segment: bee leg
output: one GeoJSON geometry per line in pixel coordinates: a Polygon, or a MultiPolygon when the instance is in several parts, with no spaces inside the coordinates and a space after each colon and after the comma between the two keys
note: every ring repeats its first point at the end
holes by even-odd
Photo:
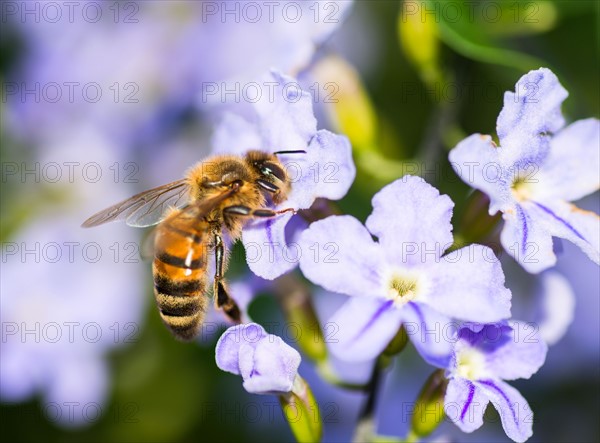
{"type": "Polygon", "coordinates": [[[246,206],[237,205],[224,208],[223,212],[228,215],[235,216],[243,216],[263,218],[268,218],[275,217],[283,213],[290,212],[296,213],[296,210],[292,208],[288,208],[281,210],[277,211],[265,208],[253,209],[246,206]]]}
{"type": "Polygon", "coordinates": [[[214,279],[214,294],[216,306],[222,309],[231,320],[237,323],[241,323],[241,314],[239,308],[233,299],[229,296],[223,275],[224,261],[224,245],[221,237],[219,234],[215,234],[215,247],[216,269],[214,279]]]}

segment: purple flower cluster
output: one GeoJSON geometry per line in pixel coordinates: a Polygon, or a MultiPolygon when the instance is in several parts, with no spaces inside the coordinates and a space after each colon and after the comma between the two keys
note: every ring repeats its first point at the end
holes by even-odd
{"type": "Polygon", "coordinates": [[[336,239],[338,250],[336,263],[322,263],[305,254],[299,263],[306,278],[330,291],[346,294],[352,297],[330,320],[340,326],[337,342],[330,344],[332,352],[347,359],[362,360],[373,358],[381,353],[403,324],[421,355],[430,363],[442,363],[450,357],[451,342],[443,339],[444,334],[451,337],[454,333],[446,328],[453,325],[450,319],[478,322],[495,322],[510,317],[510,292],[504,286],[504,276],[498,260],[488,248],[481,246],[463,248],[443,255],[453,242],[450,221],[453,204],[447,196],[440,195],[438,191],[418,177],[408,176],[383,188],[373,199],[373,212],[366,221],[367,229],[351,216],[335,216],[314,223],[301,235],[300,244],[307,248],[314,244],[324,244],[332,238],[336,239]],[[372,239],[374,234],[378,241],[372,239]]]}
{"type": "Polygon", "coordinates": [[[506,338],[513,329],[496,323],[510,317],[510,292],[504,285],[504,275],[499,262],[487,247],[477,245],[444,253],[453,244],[451,219],[453,202],[419,178],[408,176],[383,188],[373,199],[373,210],[364,227],[354,218],[347,216],[331,217],[313,224],[301,236],[301,244],[309,245],[337,235],[339,248],[337,263],[320,263],[310,259],[301,260],[300,266],[307,278],[329,290],[351,296],[350,300],[329,319],[338,326],[340,331],[329,345],[336,357],[351,361],[363,361],[375,358],[383,351],[402,326],[418,351],[426,361],[435,366],[446,369],[450,381],[445,401],[446,412],[463,431],[470,432],[481,426],[483,413],[489,400],[501,412],[504,429],[514,441],[523,441],[531,435],[531,415],[521,413],[530,408],[517,391],[504,383],[502,379],[527,378],[542,365],[547,347],[537,336],[532,345],[506,338]],[[501,336],[490,341],[486,333],[498,329],[501,336]],[[451,414],[450,409],[458,403],[460,414],[451,414]]]}
{"type": "MultiPolygon", "coordinates": [[[[444,401],[445,414],[464,432],[471,432],[483,425],[483,413],[490,402],[498,410],[506,436],[520,443],[532,435],[532,412],[525,398],[505,381],[530,377],[545,363],[547,344],[558,341],[572,320],[573,296],[569,284],[558,273],[546,272],[540,276],[541,289],[536,292],[540,305],[530,314],[539,322],[540,330],[525,335],[526,324],[511,320],[511,292],[505,285],[505,275],[499,260],[489,247],[473,244],[459,249],[454,242],[451,219],[454,202],[419,177],[406,176],[384,187],[372,198],[373,211],[364,224],[348,215],[329,216],[293,233],[300,247],[299,266],[306,279],[330,292],[350,296],[327,321],[336,326],[336,334],[328,341],[329,361],[357,365],[372,364],[403,331],[426,362],[445,371],[447,383],[444,401]],[[315,250],[334,242],[334,256],[315,250]],[[552,300],[561,306],[561,312],[551,306],[552,300]]],[[[542,69],[528,73],[517,84],[516,93],[505,93],[505,105],[497,121],[501,147],[497,147],[490,137],[476,134],[461,142],[449,155],[454,168],[464,180],[490,195],[490,214],[501,210],[505,221],[501,243],[527,271],[535,273],[551,267],[557,261],[552,250],[551,236],[564,237],[579,246],[591,259],[598,263],[598,216],[566,204],[598,189],[598,149],[592,149],[600,134],[597,119],[582,120],[562,129],[564,122],[559,107],[567,94],[551,71],[542,69]],[[532,256],[527,255],[529,247],[537,248],[532,256]]],[[[294,97],[273,102],[258,102],[248,117],[228,114],[214,136],[217,152],[230,152],[234,145],[239,153],[260,146],[272,152],[282,149],[303,149],[307,155],[292,159],[306,168],[292,187],[292,194],[285,206],[308,209],[317,196],[335,200],[344,196],[355,176],[348,140],[327,131],[317,131],[308,95],[299,89],[294,97]],[[339,167],[339,179],[333,183],[315,181],[311,175],[305,175],[314,161],[334,161],[339,167]]],[[[246,390],[257,393],[291,393],[300,358],[296,351],[255,324],[230,328],[220,339],[216,350],[218,367],[243,377],[246,390]],[[254,331],[254,340],[244,336],[243,331],[254,331]]],[[[286,215],[273,220],[257,222],[244,234],[243,243],[266,244],[272,262],[249,263],[250,268],[261,277],[272,279],[294,268],[273,246],[287,244],[285,226],[292,216],[286,215]]],[[[269,79],[287,88],[294,80],[272,71],[269,79]]]]}

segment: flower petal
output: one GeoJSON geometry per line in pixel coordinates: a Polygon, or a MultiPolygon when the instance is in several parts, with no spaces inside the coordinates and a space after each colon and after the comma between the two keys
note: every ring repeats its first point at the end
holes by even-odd
{"type": "Polygon", "coordinates": [[[238,375],[240,374],[239,359],[240,349],[243,344],[254,348],[259,341],[267,335],[266,331],[259,325],[255,323],[238,325],[228,328],[219,339],[215,348],[215,358],[218,367],[224,371],[238,375]]]}
{"type": "Polygon", "coordinates": [[[440,195],[439,191],[419,177],[406,176],[386,186],[375,195],[372,201],[373,211],[366,221],[366,225],[370,232],[378,237],[380,243],[385,250],[388,259],[397,263],[420,263],[425,252],[436,251],[437,257],[441,256],[444,250],[451,246],[453,242],[451,219],[453,203],[447,195],[440,195]]]}
{"type": "Polygon", "coordinates": [[[428,275],[431,279],[431,289],[422,301],[426,301],[431,306],[447,316],[463,320],[486,323],[494,322],[510,317],[511,299],[511,291],[505,287],[505,280],[501,265],[491,249],[484,246],[475,244],[456,250],[440,259],[439,263],[428,266],[428,275]]]}
{"type": "Polygon", "coordinates": [[[255,362],[254,355],[256,347],[258,347],[258,343],[252,344],[241,342],[238,350],[237,359],[237,363],[239,370],[239,374],[243,377],[244,381],[252,375],[253,375],[253,371],[255,362]]]}
{"type": "Polygon", "coordinates": [[[214,131],[211,142],[213,148],[213,152],[217,154],[225,154],[244,155],[248,150],[262,149],[262,142],[255,125],[252,124],[239,115],[231,113],[225,113],[222,120],[214,131]]]}
{"type": "Polygon", "coordinates": [[[427,362],[437,367],[446,368],[448,365],[453,351],[453,347],[457,339],[456,333],[459,325],[429,306],[423,303],[413,302],[409,302],[401,309],[402,321],[408,336],[419,353],[427,362]]]}
{"type": "Polygon", "coordinates": [[[259,394],[290,392],[300,364],[301,360],[300,354],[295,349],[288,345],[279,337],[273,335],[269,335],[259,341],[255,349],[252,350],[248,349],[248,357],[252,357],[252,365],[250,371],[242,370],[242,367],[246,368],[248,366],[242,363],[242,355],[246,349],[240,347],[240,370],[244,379],[243,386],[248,392],[259,394]]]}
{"type": "Polygon", "coordinates": [[[590,211],[584,211],[571,204],[561,201],[540,203],[536,202],[530,202],[527,209],[532,219],[544,229],[549,235],[566,239],[578,246],[593,262],[600,265],[600,217],[596,214],[590,211]]]}
{"type": "Polygon", "coordinates": [[[298,263],[301,250],[294,244],[288,244],[286,237],[286,227],[293,214],[286,213],[276,217],[262,221],[258,221],[244,228],[242,235],[242,239],[246,252],[246,260],[252,272],[263,279],[272,280],[293,269],[298,263]]]}
{"type": "Polygon", "coordinates": [[[566,127],[553,137],[548,156],[542,165],[537,175],[540,184],[539,191],[536,187],[536,197],[538,192],[542,195],[541,199],[560,199],[570,201],[574,201],[594,192],[600,188],[600,120],[593,118],[577,121],[566,127]]]}
{"type": "Polygon", "coordinates": [[[350,216],[332,216],[325,219],[312,223],[308,229],[301,234],[299,241],[301,252],[300,267],[304,275],[314,283],[330,291],[350,295],[365,297],[384,297],[381,281],[380,271],[384,266],[384,260],[380,246],[372,240],[371,236],[364,226],[357,220],[350,216]]]}
{"type": "Polygon", "coordinates": [[[482,389],[499,413],[504,431],[508,437],[517,442],[524,442],[532,435],[533,413],[528,403],[516,389],[501,380],[478,380],[475,383],[478,388],[482,389]]]}
{"type": "Polygon", "coordinates": [[[287,201],[281,204],[303,209],[309,208],[317,197],[321,197],[333,200],[339,200],[346,194],[353,182],[356,174],[356,169],[352,157],[352,150],[348,139],[344,136],[337,135],[325,130],[320,130],[312,138],[305,154],[281,155],[282,161],[291,179],[292,189],[287,201]]]}
{"type": "Polygon", "coordinates": [[[552,238],[544,227],[539,223],[537,219],[530,215],[528,207],[524,205],[516,204],[514,210],[505,212],[503,216],[505,223],[500,237],[503,248],[527,271],[531,273],[537,273],[556,265],[556,257],[553,250],[552,238]]]}
{"type": "Polygon", "coordinates": [[[561,112],[561,105],[568,95],[553,72],[546,68],[541,68],[530,72],[520,78],[515,87],[515,92],[506,92],[504,96],[504,106],[497,119],[497,131],[502,149],[501,154],[504,165],[523,164],[531,162],[540,164],[549,151],[549,137],[560,130],[564,124],[564,119],[561,112]]]}
{"type": "Polygon", "coordinates": [[[506,175],[511,165],[504,165],[500,156],[501,149],[495,145],[489,135],[473,134],[460,142],[449,154],[449,160],[454,170],[464,182],[488,195],[490,202],[489,213],[493,214],[509,206],[512,199],[506,175]]]}
{"type": "Polygon", "coordinates": [[[453,422],[464,432],[469,433],[481,427],[483,423],[483,415],[489,403],[488,399],[484,392],[476,386],[471,381],[461,378],[453,378],[449,380],[446,392],[444,403],[444,409],[447,416],[453,422]]]}
{"type": "Polygon", "coordinates": [[[401,322],[400,310],[396,309],[391,301],[361,297],[352,297],[335,313],[327,323],[330,329],[335,327],[328,336],[326,340],[332,353],[341,360],[348,361],[366,361],[374,359],[383,351],[400,328],[401,322]]]}
{"type": "MultiPolygon", "coordinates": [[[[538,333],[536,325],[529,323],[525,323],[515,321],[511,323],[512,330],[509,331],[509,340],[504,340],[497,336],[493,336],[494,333],[487,332],[485,335],[489,342],[493,345],[495,341],[502,344],[496,347],[487,346],[488,352],[485,353],[487,365],[494,373],[499,378],[506,380],[512,380],[520,378],[530,378],[544,363],[547,351],[547,346],[538,333]]],[[[496,327],[496,331],[501,330],[496,327]]]]}
{"type": "Polygon", "coordinates": [[[568,280],[560,273],[553,271],[546,271],[541,276],[539,283],[539,287],[535,295],[535,300],[536,306],[534,315],[534,319],[539,326],[539,332],[542,339],[550,346],[555,344],[564,336],[568,329],[574,318],[575,306],[575,294],[568,280]]]}
{"type": "Polygon", "coordinates": [[[261,135],[264,144],[262,149],[272,152],[283,150],[296,150],[305,149],[310,139],[317,130],[317,123],[313,113],[312,102],[312,96],[309,92],[303,91],[298,83],[292,78],[275,71],[271,71],[264,80],[264,84],[271,86],[266,93],[262,94],[254,107],[259,118],[261,135]]]}

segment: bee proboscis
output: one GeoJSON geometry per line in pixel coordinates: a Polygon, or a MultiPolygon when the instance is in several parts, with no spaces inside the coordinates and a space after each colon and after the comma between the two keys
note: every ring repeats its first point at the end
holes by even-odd
{"type": "Polygon", "coordinates": [[[232,241],[238,240],[246,223],[251,219],[273,217],[293,209],[274,210],[267,207],[267,203],[280,204],[286,200],[290,189],[290,180],[283,165],[276,155],[281,154],[304,153],[304,151],[280,151],[273,154],[255,150],[241,156],[227,155],[211,157],[191,168],[183,179],[145,191],[95,214],[83,223],[82,227],[91,227],[117,220],[125,220],[128,225],[138,227],[157,225],[154,235],[154,254],[153,267],[154,291],[161,318],[174,335],[181,340],[191,340],[198,334],[207,308],[207,265],[210,253],[214,253],[216,267],[214,278],[213,290],[216,306],[235,322],[241,322],[241,313],[235,302],[229,295],[224,277],[227,261],[227,252],[224,235],[232,241]]]}

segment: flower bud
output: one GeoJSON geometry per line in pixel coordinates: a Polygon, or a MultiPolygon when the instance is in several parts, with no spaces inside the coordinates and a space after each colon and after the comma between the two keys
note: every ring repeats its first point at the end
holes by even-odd
{"type": "Polygon", "coordinates": [[[430,84],[441,80],[442,76],[438,65],[439,55],[439,45],[437,19],[435,15],[425,11],[435,10],[429,2],[419,1],[404,1],[398,18],[397,27],[399,40],[402,48],[407,58],[415,67],[418,70],[423,82],[430,84]]]}
{"type": "Polygon", "coordinates": [[[298,375],[295,379],[291,393],[279,396],[281,407],[286,418],[297,441],[301,443],[306,442],[317,442],[321,440],[322,432],[322,425],[319,408],[317,403],[308,384],[298,375]]]}
{"type": "Polygon", "coordinates": [[[420,437],[424,437],[432,433],[444,419],[444,398],[447,385],[447,381],[442,370],[437,370],[430,375],[425,383],[420,393],[416,402],[414,413],[412,417],[412,432],[420,437]]]}
{"type": "Polygon", "coordinates": [[[242,376],[244,388],[250,393],[263,394],[277,394],[291,392],[301,359],[299,353],[287,344],[279,337],[269,334],[259,325],[255,323],[236,325],[228,329],[220,338],[216,346],[216,362],[219,368],[225,371],[242,376]]]}

